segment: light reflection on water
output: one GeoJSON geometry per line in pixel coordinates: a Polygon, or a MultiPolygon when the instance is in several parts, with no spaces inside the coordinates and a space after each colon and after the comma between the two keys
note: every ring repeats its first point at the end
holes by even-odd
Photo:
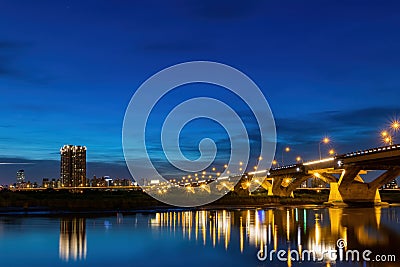
{"type": "Polygon", "coordinates": [[[70,259],[75,260],[81,260],[86,258],[87,249],[86,232],[86,218],[74,218],[72,219],[60,219],[60,224],[59,253],[60,259],[67,261],[70,259]]]}
{"type": "MultiPolygon", "coordinates": [[[[371,250],[374,254],[395,255],[400,258],[398,246],[400,240],[399,207],[383,208],[282,208],[273,209],[225,210],[207,210],[148,212],[125,215],[118,213],[114,216],[105,218],[88,216],[56,218],[8,216],[0,217],[0,258],[3,259],[1,266],[45,266],[108,266],[116,263],[120,266],[186,266],[189,260],[193,266],[203,266],[207,263],[222,266],[299,266],[299,262],[291,260],[280,262],[276,259],[272,262],[258,262],[256,255],[259,250],[284,250],[289,254],[296,251],[300,254],[304,249],[316,251],[317,258],[324,258],[323,262],[315,263],[307,262],[306,266],[353,266],[354,263],[334,261],[331,255],[323,254],[324,251],[337,249],[336,241],[340,238],[347,242],[346,249],[371,250]],[[54,253],[54,238],[58,236],[58,253],[54,253]],[[17,244],[23,244],[17,249],[10,249],[17,244]],[[18,257],[18,255],[27,255],[27,257],[18,257]]],[[[374,266],[397,266],[394,262],[377,264],[360,262],[355,265],[374,266]]]]}

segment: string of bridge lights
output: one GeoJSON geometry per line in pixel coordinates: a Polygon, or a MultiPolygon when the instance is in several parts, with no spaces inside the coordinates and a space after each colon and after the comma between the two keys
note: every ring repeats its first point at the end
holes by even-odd
{"type": "MultiPolygon", "coordinates": [[[[220,170],[216,167],[212,167],[210,171],[205,170],[201,172],[187,175],[181,177],[177,179],[169,179],[169,183],[177,185],[188,185],[194,183],[202,184],[206,184],[211,181],[217,180],[229,179],[229,176],[235,175],[235,173],[233,173],[229,170],[227,170],[228,165],[225,164],[222,170],[220,170]],[[224,177],[221,177],[221,174],[225,172],[228,176],[224,177]]],[[[396,134],[400,131],[400,121],[397,119],[393,119],[388,126],[387,129],[382,130],[380,133],[382,143],[386,145],[393,145],[394,143],[396,134]]],[[[327,153],[330,156],[334,156],[336,153],[335,149],[330,145],[332,142],[331,138],[325,135],[318,143],[318,147],[319,157],[321,161],[323,155],[321,147],[329,145],[327,153]]],[[[285,146],[282,150],[282,157],[280,162],[275,158],[272,162],[272,168],[284,166],[284,155],[293,151],[290,146],[285,146]]],[[[297,164],[304,162],[302,157],[299,154],[295,159],[297,164]]],[[[239,162],[238,173],[243,171],[243,162],[239,162]]],[[[257,164],[253,167],[254,171],[257,171],[257,164]]],[[[260,161],[264,159],[260,156],[258,159],[260,161]]]]}

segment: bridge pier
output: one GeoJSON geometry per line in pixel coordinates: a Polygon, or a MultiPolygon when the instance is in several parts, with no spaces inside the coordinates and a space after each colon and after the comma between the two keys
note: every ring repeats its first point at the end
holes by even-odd
{"type": "Polygon", "coordinates": [[[344,170],[340,178],[338,183],[330,182],[330,193],[328,203],[329,204],[337,205],[350,203],[355,204],[355,203],[374,204],[378,205],[381,204],[381,199],[379,191],[379,188],[388,182],[397,178],[400,174],[400,167],[395,166],[388,169],[388,170],[373,181],[369,183],[363,182],[359,175],[361,168],[359,167],[352,167],[344,170]]]}
{"type": "Polygon", "coordinates": [[[287,187],[282,186],[284,179],[288,179],[290,178],[278,177],[274,177],[273,180],[271,190],[273,196],[286,197],[292,196],[291,195],[292,192],[287,191],[287,187]]]}
{"type": "Polygon", "coordinates": [[[331,182],[330,185],[330,193],[329,198],[327,204],[338,205],[344,205],[348,203],[363,203],[380,204],[381,202],[380,194],[378,189],[369,189],[367,183],[354,182],[352,185],[346,188],[341,188],[338,182],[331,182]]]}
{"type": "Polygon", "coordinates": [[[272,195],[282,197],[294,197],[293,191],[300,186],[303,182],[312,177],[312,175],[299,175],[299,176],[295,178],[281,177],[275,177],[273,181],[272,188],[272,195]],[[291,182],[286,186],[282,186],[282,182],[283,183],[285,179],[291,179],[291,182]]]}
{"type": "Polygon", "coordinates": [[[234,186],[234,190],[233,190],[237,195],[242,196],[248,196],[249,194],[248,183],[247,179],[242,179],[234,186]]]}
{"type": "Polygon", "coordinates": [[[263,188],[267,190],[267,195],[269,196],[273,196],[273,186],[270,182],[265,179],[262,185],[263,188]]]}

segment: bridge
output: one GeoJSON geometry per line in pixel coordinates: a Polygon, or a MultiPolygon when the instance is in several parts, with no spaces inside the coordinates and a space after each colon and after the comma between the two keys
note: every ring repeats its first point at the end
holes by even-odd
{"type": "Polygon", "coordinates": [[[329,184],[330,186],[330,194],[328,203],[332,204],[349,203],[370,203],[379,204],[381,200],[378,189],[384,185],[400,176],[400,145],[392,145],[381,147],[373,148],[361,151],[357,151],[319,160],[301,163],[247,173],[240,185],[243,189],[248,188],[251,182],[260,185],[268,190],[268,194],[277,196],[286,197],[291,196],[294,190],[309,178],[317,178],[329,184]],[[372,171],[385,171],[370,182],[365,182],[360,176],[372,171]]]}

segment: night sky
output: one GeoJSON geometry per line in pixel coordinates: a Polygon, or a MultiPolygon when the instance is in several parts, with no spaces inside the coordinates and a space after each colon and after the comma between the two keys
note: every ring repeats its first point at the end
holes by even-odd
{"type": "MultiPolygon", "coordinates": [[[[16,170],[25,168],[28,181],[41,181],[42,177],[59,178],[59,148],[65,144],[87,145],[88,149],[88,177],[106,175],[129,178],[122,151],[121,132],[125,110],[136,89],[152,75],[168,66],[192,60],[210,60],[230,65],[242,71],[256,82],[269,102],[276,121],[278,137],[277,158],[280,159],[283,147],[290,146],[293,150],[285,156],[285,161],[293,163],[298,155],[306,159],[318,159],[318,143],[326,135],[332,139],[331,146],[339,153],[382,145],[379,134],[400,112],[399,98],[400,80],[400,3],[396,1],[228,1],[52,1],[27,1],[1,0],[0,5],[0,162],[31,163],[26,165],[0,164],[0,185],[14,181],[16,170]]],[[[193,87],[188,91],[193,95],[214,92],[212,88],[193,87]]],[[[204,131],[191,131],[190,135],[193,142],[206,136],[204,131]]],[[[158,110],[168,109],[173,100],[162,102],[158,110]]],[[[212,135],[224,139],[224,133],[216,129],[212,135]]],[[[197,150],[186,152],[195,158],[197,150]]],[[[328,146],[323,146],[323,155],[327,153],[328,146]]]]}

